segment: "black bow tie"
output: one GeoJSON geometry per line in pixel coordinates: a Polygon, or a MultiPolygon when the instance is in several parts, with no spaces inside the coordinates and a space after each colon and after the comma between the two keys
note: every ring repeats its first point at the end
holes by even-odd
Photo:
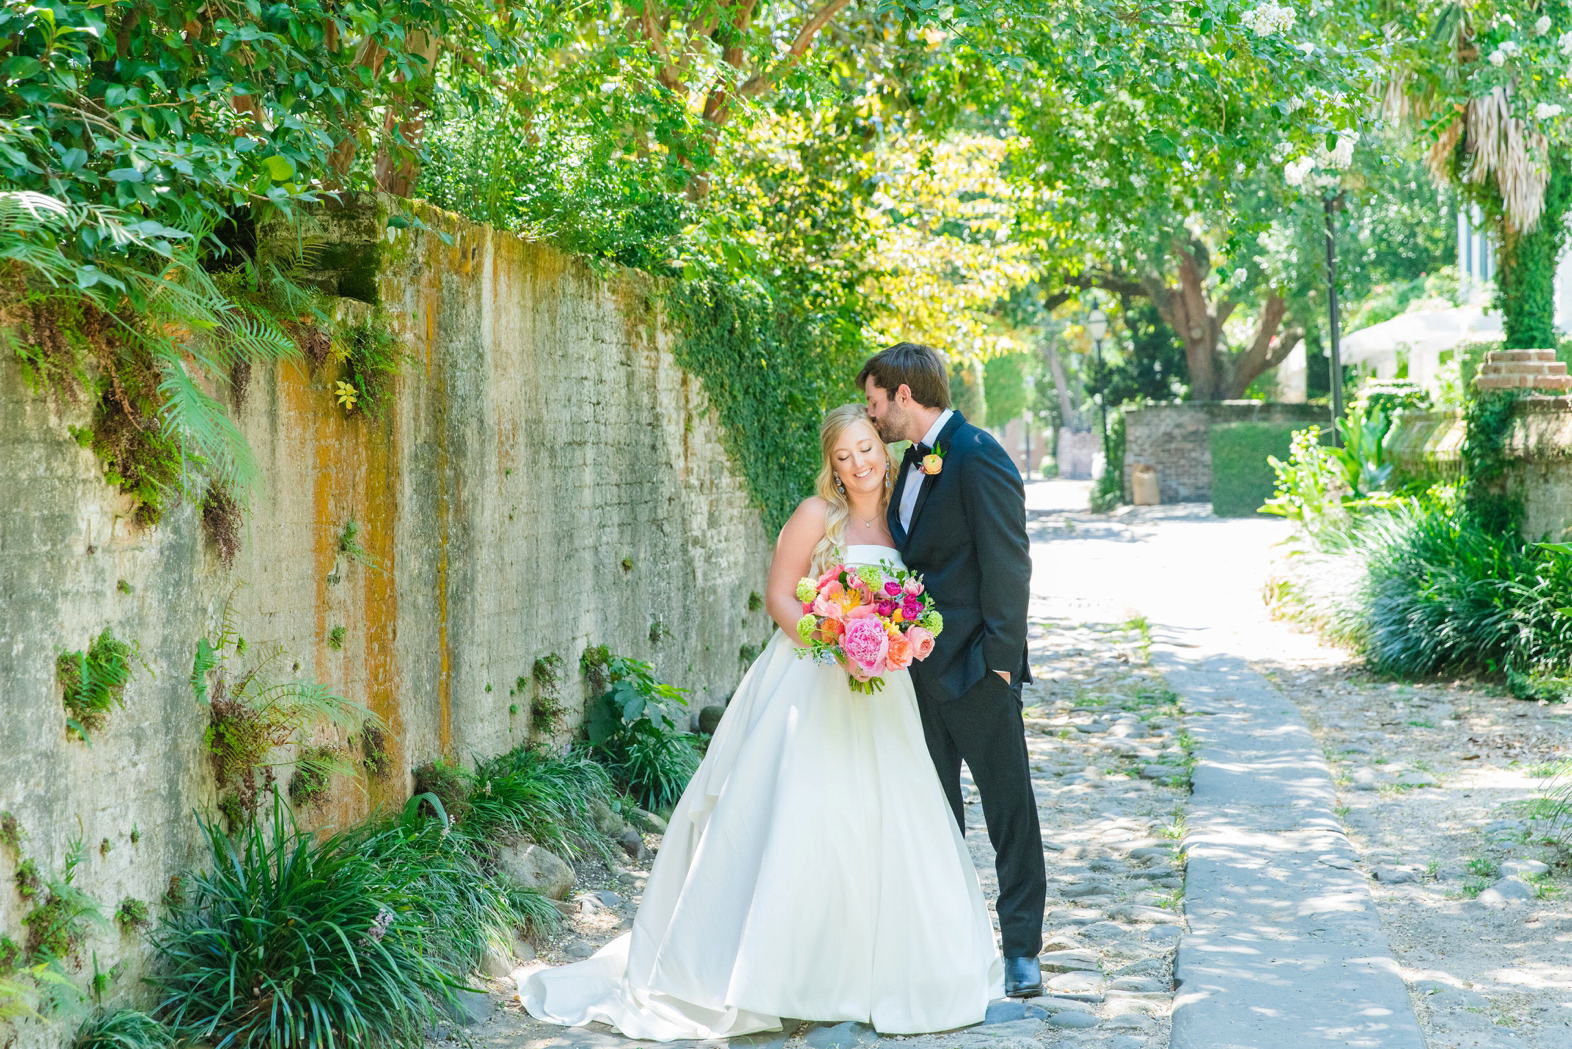
{"type": "Polygon", "coordinates": [[[924,457],[931,454],[932,450],[929,446],[921,442],[913,442],[905,452],[903,460],[903,468],[909,468],[914,465],[920,465],[924,457]]]}

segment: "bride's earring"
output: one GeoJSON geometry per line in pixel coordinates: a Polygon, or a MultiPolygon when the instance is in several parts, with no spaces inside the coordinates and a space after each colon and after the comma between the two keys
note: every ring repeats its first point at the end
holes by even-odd
{"type": "Polygon", "coordinates": [[[835,479],[836,487],[839,493],[844,497],[846,494],[846,490],[838,474],[835,479]]]}
{"type": "Polygon", "coordinates": [[[893,472],[891,460],[887,458],[884,485],[887,491],[891,490],[893,486],[893,472]]]}

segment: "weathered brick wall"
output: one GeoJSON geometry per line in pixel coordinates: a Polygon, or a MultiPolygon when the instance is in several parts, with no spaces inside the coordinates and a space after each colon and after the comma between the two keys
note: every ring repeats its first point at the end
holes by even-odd
{"type": "Polygon", "coordinates": [[[1327,425],[1327,409],[1319,406],[1251,401],[1194,402],[1125,409],[1126,444],[1124,464],[1124,499],[1133,501],[1132,476],[1135,465],[1147,464],[1155,467],[1161,503],[1210,502],[1212,475],[1210,436],[1211,426],[1242,422],[1309,424],[1327,425]]]}
{"type": "MultiPolygon", "coordinates": [[[[347,415],[333,403],[332,376],[287,363],[255,378],[239,420],[261,466],[238,560],[228,571],[216,560],[190,504],[175,508],[156,531],[139,530],[95,459],[66,430],[89,421],[89,410],[29,392],[9,355],[0,368],[0,710],[0,811],[14,812],[28,835],[20,851],[0,844],[0,934],[21,941],[27,906],[10,887],[22,854],[53,873],[79,834],[89,847],[76,883],[110,910],[125,896],[156,902],[171,874],[199,856],[194,811],[212,813],[217,796],[202,742],[208,716],[188,684],[198,638],[215,635],[225,602],[233,599],[239,631],[253,646],[276,641],[300,673],[369,706],[392,725],[393,774],[364,784],[340,779],[327,802],[304,813],[308,823],[339,823],[410,795],[410,769],[443,754],[466,763],[529,739],[529,693],[509,694],[538,657],[557,652],[567,663],[568,733],[583,713],[577,659],[590,643],[652,661],[663,679],[695,689],[694,705],[724,700],[744,670],[739,651],[766,639],[773,627],[763,611],[748,611],[749,593],[762,590],[771,546],[740,477],[724,453],[700,384],[673,361],[646,277],[602,277],[554,250],[424,209],[425,223],[452,236],[387,230],[373,274],[387,315],[409,357],[384,420],[347,415]],[[68,739],[54,667],[57,651],[81,649],[104,627],[140,645],[141,667],[92,746],[68,739]],[[375,567],[340,552],[339,535],[352,518],[375,567]],[[341,650],[326,643],[335,626],[346,628],[341,650]]],[[[141,947],[112,927],[94,932],[86,953],[105,970],[128,961],[109,997],[134,993],[141,947]]],[[[26,1028],[17,1046],[50,1044],[61,1031],[26,1028]]],[[[382,235],[381,216],[360,224],[382,235]]]]}

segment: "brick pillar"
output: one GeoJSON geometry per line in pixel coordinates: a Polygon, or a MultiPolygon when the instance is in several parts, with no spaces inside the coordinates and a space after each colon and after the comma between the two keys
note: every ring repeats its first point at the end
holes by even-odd
{"type": "Polygon", "coordinates": [[[1567,365],[1556,360],[1555,351],[1547,349],[1489,351],[1486,355],[1485,362],[1473,381],[1475,388],[1481,390],[1516,389],[1522,388],[1567,391],[1572,388],[1572,377],[1568,373],[1567,365]]]}

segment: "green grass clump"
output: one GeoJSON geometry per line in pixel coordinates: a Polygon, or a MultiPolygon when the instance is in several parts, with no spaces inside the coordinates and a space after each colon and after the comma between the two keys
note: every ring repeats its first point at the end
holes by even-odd
{"type": "Polygon", "coordinates": [[[469,780],[468,799],[471,807],[463,828],[465,833],[485,841],[505,832],[525,837],[564,857],[573,858],[586,848],[604,849],[604,839],[597,831],[592,809],[596,801],[610,803],[616,792],[608,770],[579,748],[559,756],[542,746],[524,746],[487,761],[477,761],[469,780]]]}
{"type": "Polygon", "coordinates": [[[385,868],[361,848],[360,835],[318,837],[300,830],[275,792],[272,819],[249,821],[232,840],[203,820],[200,826],[208,848],[207,862],[191,875],[187,902],[171,912],[153,938],[159,965],[152,981],[158,994],[158,1014],[183,1037],[227,1049],[291,1046],[313,1049],[365,1045],[420,1046],[440,1004],[453,1001],[454,980],[428,948],[422,901],[409,880],[385,868]]]}
{"type": "Polygon", "coordinates": [[[72,1049],[165,1049],[175,1044],[175,1032],[147,1013],[131,1009],[99,1010],[88,1018],[78,1029],[72,1043],[72,1049]]]}
{"type": "Polygon", "coordinates": [[[350,847],[381,870],[384,878],[413,900],[410,917],[424,930],[425,952],[448,973],[461,974],[478,965],[488,945],[511,952],[517,927],[547,931],[556,929],[560,915],[550,900],[533,891],[516,888],[494,870],[487,845],[463,833],[450,833],[442,821],[424,816],[417,801],[398,819],[373,821],[346,836],[350,847]]]}

